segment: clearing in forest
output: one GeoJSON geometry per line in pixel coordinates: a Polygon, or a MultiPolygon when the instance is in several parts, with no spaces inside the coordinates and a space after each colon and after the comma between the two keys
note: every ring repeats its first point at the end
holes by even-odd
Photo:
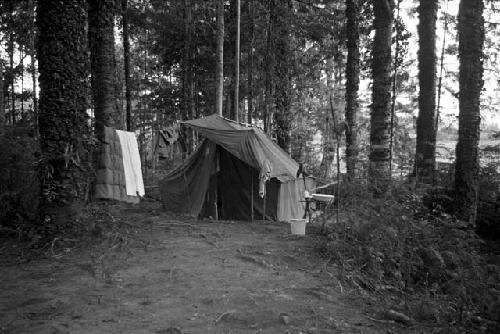
{"type": "MultiPolygon", "coordinates": [[[[348,287],[342,286],[325,262],[314,253],[317,236],[294,237],[289,234],[289,226],[283,223],[257,222],[192,221],[175,219],[155,206],[110,205],[107,219],[120,228],[100,230],[102,242],[89,244],[83,247],[56,250],[48,248],[44,259],[19,263],[12,258],[14,245],[6,244],[1,248],[0,333],[358,333],[385,332],[393,326],[375,322],[363,314],[362,304],[356,305],[348,287]]],[[[397,332],[403,331],[401,327],[391,328],[397,332]]]]}

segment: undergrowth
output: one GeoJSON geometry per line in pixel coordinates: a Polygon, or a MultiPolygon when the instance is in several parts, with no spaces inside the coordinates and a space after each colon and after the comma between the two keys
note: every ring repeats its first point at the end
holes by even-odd
{"type": "Polygon", "coordinates": [[[411,186],[403,184],[396,186],[383,198],[374,199],[366,195],[370,192],[362,185],[344,185],[341,191],[340,223],[335,225],[333,217],[328,230],[328,236],[318,250],[336,264],[341,279],[355,288],[366,296],[375,297],[385,310],[394,310],[408,315],[415,321],[440,328],[473,330],[479,332],[500,332],[500,257],[492,253],[487,244],[472,231],[468,229],[450,215],[444,213],[439,208],[429,209],[422,203],[423,193],[416,193],[411,186]]]}

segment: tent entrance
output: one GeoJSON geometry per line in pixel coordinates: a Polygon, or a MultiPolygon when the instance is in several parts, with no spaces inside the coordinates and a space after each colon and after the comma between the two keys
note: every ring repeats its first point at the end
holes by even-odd
{"type": "Polygon", "coordinates": [[[266,183],[266,195],[263,199],[259,195],[259,172],[254,168],[245,163],[221,147],[217,145],[217,154],[218,164],[217,172],[211,176],[205,196],[205,200],[200,214],[200,218],[210,217],[225,220],[264,220],[264,207],[266,214],[266,219],[276,220],[277,216],[277,207],[280,182],[274,177],[266,183]]]}

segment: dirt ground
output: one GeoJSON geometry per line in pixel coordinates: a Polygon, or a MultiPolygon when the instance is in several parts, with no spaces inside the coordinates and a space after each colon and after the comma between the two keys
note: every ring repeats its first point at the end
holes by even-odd
{"type": "Polygon", "coordinates": [[[317,237],[312,234],[304,237],[291,236],[288,224],[265,222],[235,222],[182,220],[162,212],[158,207],[123,206],[112,208],[110,217],[129,232],[125,236],[121,231],[109,232],[104,242],[83,247],[51,251],[45,259],[20,263],[7,259],[7,246],[0,247],[0,333],[298,333],[398,333],[406,330],[394,324],[385,324],[374,321],[365,313],[363,305],[353,299],[348,287],[343,287],[323,260],[313,252],[317,237]]]}

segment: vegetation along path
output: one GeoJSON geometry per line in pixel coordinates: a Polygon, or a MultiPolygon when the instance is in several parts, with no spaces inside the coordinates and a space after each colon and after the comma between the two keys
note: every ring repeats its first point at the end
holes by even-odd
{"type": "MultiPolygon", "coordinates": [[[[297,237],[289,235],[289,227],[285,224],[266,222],[230,222],[194,221],[174,219],[150,204],[138,206],[111,205],[108,215],[97,212],[93,231],[102,235],[99,244],[93,242],[85,247],[46,249],[47,259],[13,263],[7,246],[2,247],[0,299],[0,333],[337,333],[385,332],[393,326],[375,321],[363,313],[361,308],[348,298],[349,290],[336,280],[323,259],[314,254],[315,236],[297,237]]],[[[393,331],[399,332],[403,328],[395,327],[393,331]]]]}

